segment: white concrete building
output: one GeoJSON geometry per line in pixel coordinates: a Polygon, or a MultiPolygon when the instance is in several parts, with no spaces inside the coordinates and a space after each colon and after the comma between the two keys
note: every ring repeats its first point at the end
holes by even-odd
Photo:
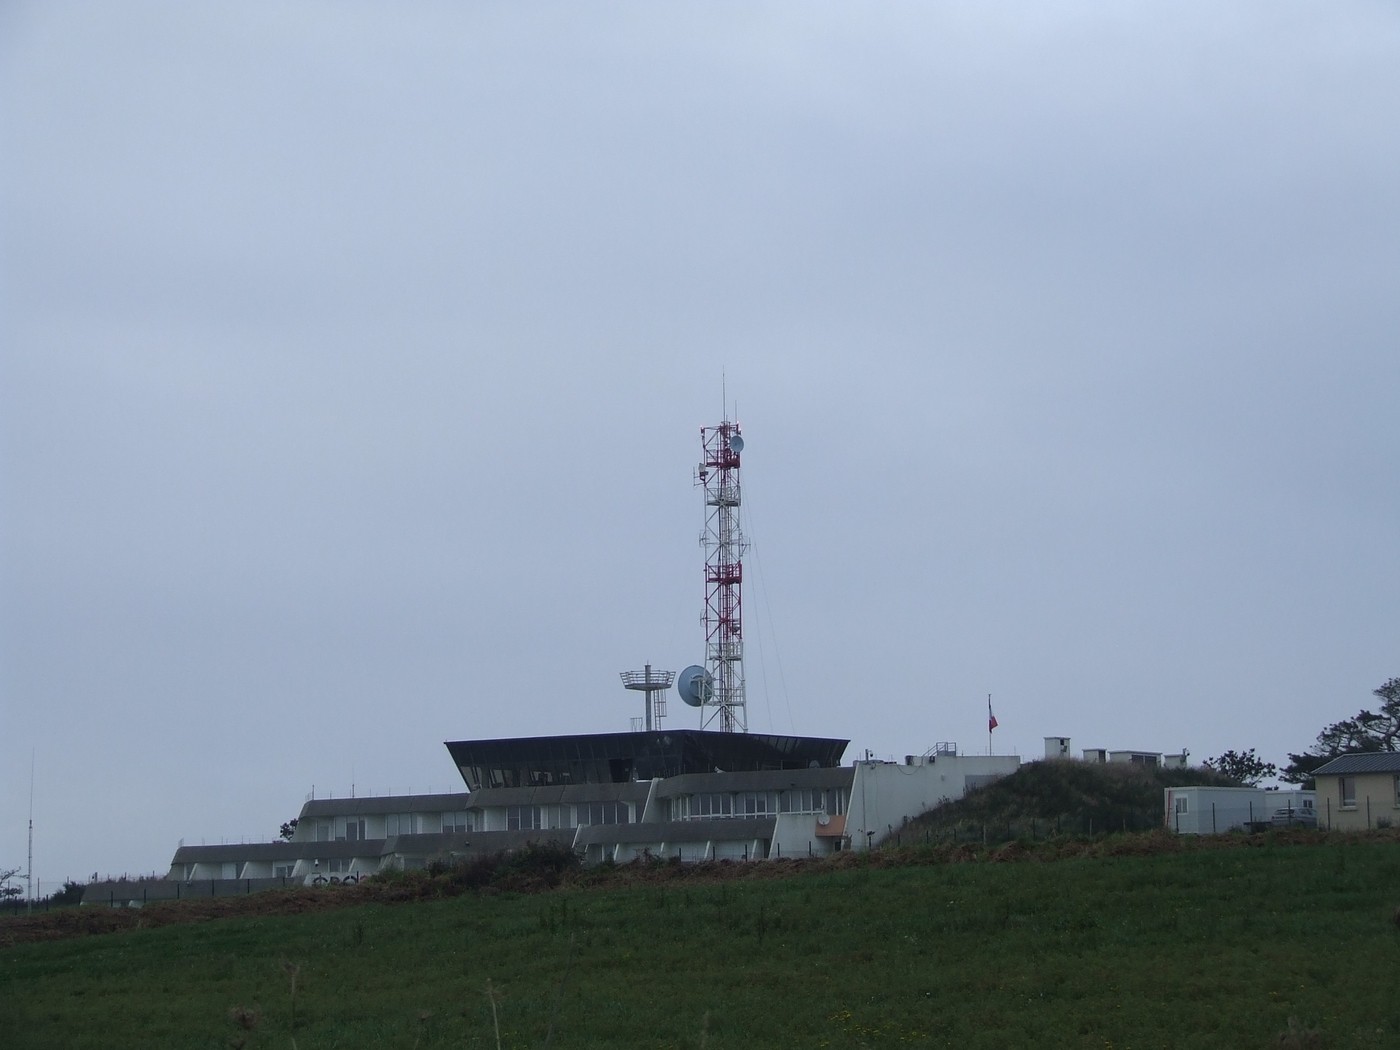
{"type": "Polygon", "coordinates": [[[870,850],[920,814],[1019,768],[1019,756],[960,756],[954,744],[899,762],[864,759],[847,766],[836,765],[846,741],[682,731],[464,742],[448,745],[471,791],[459,793],[308,799],[289,842],[178,847],[164,884],[141,884],[139,898],[124,883],[95,888],[92,899],[112,904],[180,896],[226,895],[283,885],[351,883],[376,872],[499,853],[533,842],[571,846],[588,863],[625,862],[643,857],[742,861],[825,855],[843,849],[870,850]]]}

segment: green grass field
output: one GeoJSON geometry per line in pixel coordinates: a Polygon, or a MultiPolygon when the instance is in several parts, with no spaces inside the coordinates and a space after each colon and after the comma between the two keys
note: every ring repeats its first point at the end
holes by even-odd
{"type": "Polygon", "coordinates": [[[79,1048],[584,1047],[1092,1047],[1097,1049],[1399,1046],[1400,842],[1335,838],[1302,846],[1243,839],[1238,847],[1152,853],[1153,836],[1143,836],[1143,855],[1014,862],[922,863],[919,849],[904,851],[910,863],[813,865],[782,879],[640,881],[624,889],[562,889],[542,893],[473,895],[424,903],[363,906],[296,916],[234,918],[0,948],[0,1046],[79,1048]],[[1280,1043],[1294,1018],[1294,1039],[1280,1043]]]}

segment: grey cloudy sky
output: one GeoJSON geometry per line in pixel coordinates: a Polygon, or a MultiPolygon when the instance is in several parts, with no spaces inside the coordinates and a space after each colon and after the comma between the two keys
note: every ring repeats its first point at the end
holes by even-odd
{"type": "MultiPolygon", "coordinates": [[[[1400,671],[1396,390],[1400,390],[1400,9],[1388,3],[989,4],[8,3],[0,12],[0,867],[23,865],[33,756],[36,877],[165,870],[177,842],[271,837],[310,792],[460,788],[444,739],[621,730],[641,709],[616,676],[647,661],[677,670],[703,655],[698,428],[722,418],[722,378],[745,431],[749,728],[851,738],[848,756],[919,753],[940,740],[985,749],[985,696],[995,696],[998,749],[1038,756],[1044,734],[1071,734],[1077,747],[1189,748],[1196,759],[1246,746],[1279,761],[1400,671]]],[[[674,702],[670,725],[697,723],[674,702]]]]}

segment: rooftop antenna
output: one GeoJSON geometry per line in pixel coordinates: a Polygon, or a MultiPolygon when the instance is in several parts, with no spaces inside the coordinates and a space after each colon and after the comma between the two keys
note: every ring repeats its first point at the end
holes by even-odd
{"type": "Polygon", "coordinates": [[[633,719],[633,731],[639,730],[643,721],[646,732],[660,729],[662,720],[666,713],[666,704],[665,693],[671,686],[675,677],[672,671],[654,670],[648,662],[642,671],[628,671],[619,673],[625,689],[645,692],[645,719],[633,719]]]}
{"type": "Polygon", "coordinates": [[[745,446],[739,423],[729,420],[727,407],[719,425],[701,428],[702,459],[695,476],[696,485],[703,488],[706,519],[700,542],[706,553],[704,624],[706,639],[704,678],[683,671],[682,699],[702,710],[702,729],[714,723],[724,732],[747,732],[742,625],[742,555],[748,549],[739,524],[741,454],[745,446]]]}

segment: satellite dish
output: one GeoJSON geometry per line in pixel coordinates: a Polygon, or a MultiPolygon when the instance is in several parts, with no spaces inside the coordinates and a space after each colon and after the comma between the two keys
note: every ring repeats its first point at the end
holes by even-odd
{"type": "Polygon", "coordinates": [[[694,707],[701,707],[711,699],[713,690],[712,676],[700,665],[691,665],[679,673],[676,680],[676,688],[682,700],[688,705],[694,707]]]}
{"type": "Polygon", "coordinates": [[[736,454],[742,452],[744,448],[744,439],[737,433],[730,436],[728,443],[729,449],[736,454]]]}
{"type": "Polygon", "coordinates": [[[817,820],[818,825],[824,827],[829,826],[831,817],[824,812],[818,815],[817,820]]]}

